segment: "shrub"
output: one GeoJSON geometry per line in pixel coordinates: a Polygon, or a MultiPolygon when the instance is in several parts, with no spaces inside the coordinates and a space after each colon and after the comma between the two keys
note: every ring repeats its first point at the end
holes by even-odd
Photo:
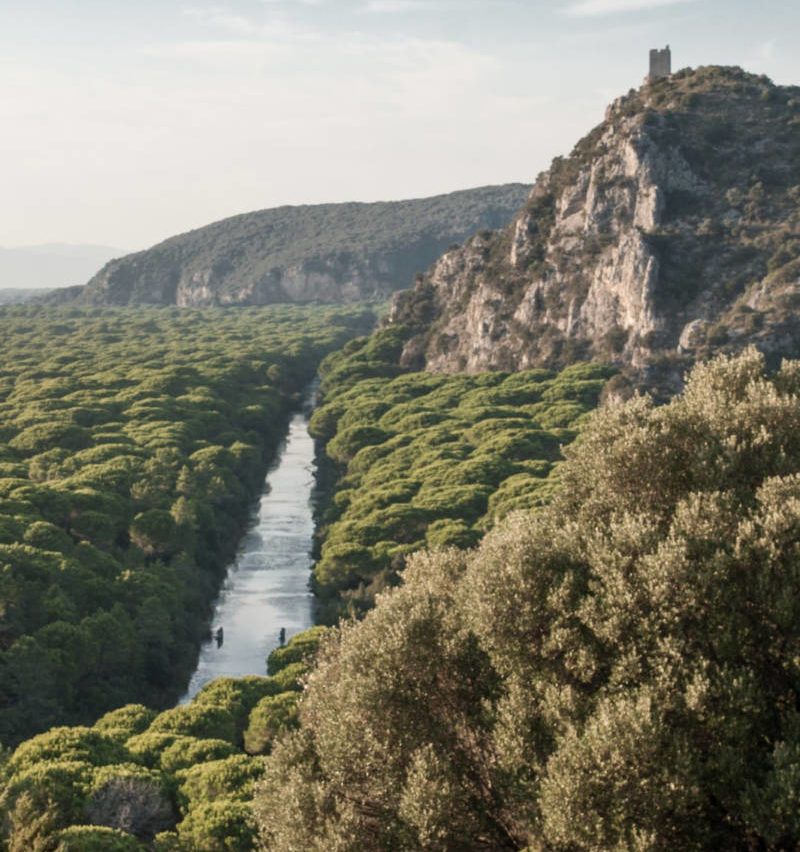
{"type": "Polygon", "coordinates": [[[145,736],[162,733],[190,736],[202,739],[220,739],[236,745],[238,738],[236,720],[228,708],[215,705],[193,702],[187,705],[180,705],[163,712],[155,718],[145,736]]]}
{"type": "Polygon", "coordinates": [[[59,851],[68,852],[144,852],[145,848],[137,839],[130,834],[117,829],[93,825],[89,826],[77,825],[68,828],[58,833],[57,838],[60,844],[59,851]]]}
{"type": "Polygon", "coordinates": [[[185,769],[194,765],[225,758],[237,753],[237,749],[229,742],[217,739],[200,739],[193,737],[180,737],[162,751],[159,764],[162,770],[168,773],[174,773],[181,769],[185,769]]]}
{"type": "Polygon", "coordinates": [[[144,732],[149,726],[158,713],[140,704],[130,704],[105,714],[93,725],[94,729],[117,741],[123,742],[133,736],[144,732]]]}
{"type": "Polygon", "coordinates": [[[184,849],[190,849],[196,852],[248,852],[252,850],[256,832],[255,822],[249,804],[236,799],[218,798],[213,801],[205,802],[192,809],[178,828],[178,838],[184,849]]]}
{"type": "Polygon", "coordinates": [[[312,659],[327,631],[325,626],[316,626],[291,637],[286,645],[271,651],[267,661],[267,671],[269,675],[274,675],[292,663],[303,663],[312,659]]]}
{"type": "Polygon", "coordinates": [[[277,737],[286,731],[296,728],[298,724],[298,715],[297,708],[298,692],[286,692],[278,695],[264,698],[259,702],[250,714],[249,724],[244,736],[244,749],[249,754],[263,754],[268,753],[277,737]]]}

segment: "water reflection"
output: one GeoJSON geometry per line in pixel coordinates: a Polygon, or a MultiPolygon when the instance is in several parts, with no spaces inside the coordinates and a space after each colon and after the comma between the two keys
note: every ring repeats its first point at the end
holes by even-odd
{"type": "Polygon", "coordinates": [[[312,625],[312,597],[307,586],[312,562],[310,555],[314,530],[311,503],[314,475],[313,464],[314,452],[313,439],[308,435],[306,414],[297,414],[291,422],[287,439],[277,465],[267,476],[268,489],[261,499],[254,526],[243,538],[239,555],[230,567],[213,615],[214,633],[202,646],[198,666],[180,703],[188,701],[208,682],[216,677],[266,673],[266,657],[280,642],[312,625]]]}

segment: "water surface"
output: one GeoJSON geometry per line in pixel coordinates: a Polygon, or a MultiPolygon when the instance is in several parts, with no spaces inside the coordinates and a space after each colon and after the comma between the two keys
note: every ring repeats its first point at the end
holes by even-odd
{"type": "Polygon", "coordinates": [[[312,626],[312,596],[308,588],[309,573],[312,563],[310,554],[314,529],[311,500],[314,483],[314,443],[307,432],[307,416],[298,412],[291,421],[288,436],[277,463],[267,474],[267,488],[260,500],[257,516],[243,539],[236,560],[229,567],[227,577],[217,601],[212,625],[223,629],[222,645],[210,638],[202,647],[197,668],[180,703],[188,701],[209,681],[224,675],[236,677],[251,674],[266,675],[266,656],[279,645],[280,628],[285,628],[287,638],[312,626]]]}

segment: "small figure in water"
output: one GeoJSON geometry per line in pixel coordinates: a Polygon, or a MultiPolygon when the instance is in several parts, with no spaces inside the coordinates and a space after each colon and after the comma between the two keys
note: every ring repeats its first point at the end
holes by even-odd
{"type": "Polygon", "coordinates": [[[216,641],[217,647],[221,647],[223,643],[223,629],[220,625],[215,632],[214,637],[216,641]]]}
{"type": "Polygon", "coordinates": [[[286,632],[285,628],[281,627],[279,634],[279,639],[280,645],[282,648],[285,644],[286,636],[286,632]]]}

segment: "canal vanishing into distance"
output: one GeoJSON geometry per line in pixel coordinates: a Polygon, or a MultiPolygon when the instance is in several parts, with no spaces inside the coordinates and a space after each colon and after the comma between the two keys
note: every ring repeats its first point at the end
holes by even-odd
{"type": "Polygon", "coordinates": [[[307,430],[310,402],[302,412],[293,415],[285,443],[266,479],[267,485],[260,501],[256,518],[244,536],[216,602],[211,630],[222,628],[222,643],[211,637],[202,645],[197,668],[180,703],[188,702],[207,682],[221,676],[265,675],[267,655],[278,646],[281,628],[285,629],[287,639],[313,625],[313,597],[308,588],[314,528],[311,497],[314,486],[314,442],[307,430]]]}

